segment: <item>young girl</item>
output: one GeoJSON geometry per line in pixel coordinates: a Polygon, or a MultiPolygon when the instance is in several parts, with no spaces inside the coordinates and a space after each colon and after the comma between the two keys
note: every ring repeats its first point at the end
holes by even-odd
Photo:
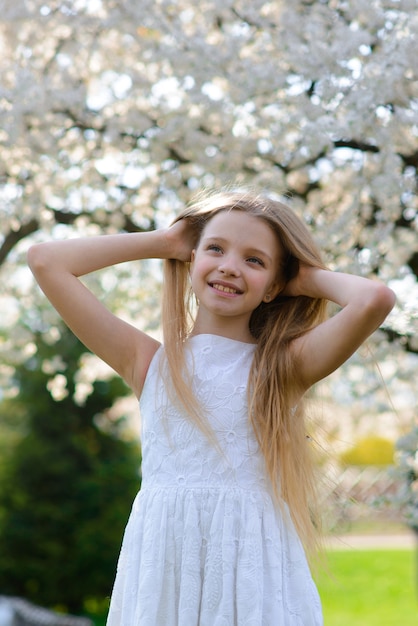
{"type": "Polygon", "coordinates": [[[143,481],[125,531],[107,626],[319,626],[322,622],[320,602],[303,550],[312,546],[318,522],[314,509],[314,482],[309,443],[303,418],[303,397],[308,388],[340,366],[383,321],[395,303],[392,291],[378,282],[326,270],[308,230],[289,208],[278,202],[242,191],[216,194],[184,210],[170,228],[142,234],[125,234],[38,244],[29,250],[29,263],[43,291],[75,334],[125,379],[140,400],[142,423],[143,481]],[[80,283],[79,276],[122,262],[148,258],[165,259],[165,289],[163,301],[164,345],[114,316],[80,283]],[[339,312],[326,320],[325,307],[328,300],[340,306],[339,312]]]}

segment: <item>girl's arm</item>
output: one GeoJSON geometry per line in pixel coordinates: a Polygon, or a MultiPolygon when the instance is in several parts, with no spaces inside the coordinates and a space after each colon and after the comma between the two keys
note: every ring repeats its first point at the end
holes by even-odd
{"type": "Polygon", "coordinates": [[[80,281],[79,277],[108,266],[134,260],[150,258],[177,258],[189,261],[193,242],[184,221],[170,228],[146,233],[111,235],[61,241],[54,241],[35,245],[28,251],[28,263],[39,285],[65,322],[86,346],[106,362],[123,377],[136,394],[140,394],[149,364],[159,345],[157,341],[112,314],[80,281]]]}
{"type": "Polygon", "coordinates": [[[381,283],[360,277],[301,265],[298,274],[286,287],[283,294],[293,296],[302,295],[329,300],[342,307],[341,311],[296,340],[294,346],[297,355],[302,382],[306,388],[330,374],[346,361],[367,338],[380,326],[395,304],[395,296],[392,290],[381,283]]]}

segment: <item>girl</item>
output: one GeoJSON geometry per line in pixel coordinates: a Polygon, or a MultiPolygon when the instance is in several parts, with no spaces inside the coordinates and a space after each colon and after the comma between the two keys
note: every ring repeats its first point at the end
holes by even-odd
{"type": "Polygon", "coordinates": [[[108,618],[108,626],[319,626],[322,622],[320,602],[303,549],[312,547],[318,522],[314,509],[315,484],[303,416],[303,397],[308,388],[340,366],[383,321],[394,305],[394,292],[378,282],[326,270],[308,230],[289,208],[278,202],[245,192],[219,193],[184,210],[169,228],[147,233],[97,237],[40,244],[29,249],[29,263],[43,291],[75,334],[124,378],[140,400],[142,420],[143,481],[126,528],[108,618]],[[114,316],[82,285],[78,277],[112,264],[147,258],[165,259],[165,288],[163,302],[164,345],[114,316]],[[340,306],[339,312],[326,320],[325,307],[328,300],[340,306]]]}

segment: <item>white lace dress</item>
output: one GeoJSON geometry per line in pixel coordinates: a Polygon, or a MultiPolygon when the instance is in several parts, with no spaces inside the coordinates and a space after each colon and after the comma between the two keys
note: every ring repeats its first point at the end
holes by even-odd
{"type": "Polygon", "coordinates": [[[223,454],[176,408],[169,403],[158,365],[164,348],[159,349],[150,366],[140,403],[142,422],[142,487],[135,501],[125,532],[111,602],[107,626],[319,626],[323,624],[319,597],[311,576],[302,547],[289,519],[284,520],[282,514],[273,506],[264,472],[264,465],[247,417],[246,385],[255,346],[214,335],[197,335],[187,341],[188,362],[194,367],[194,391],[209,413],[211,424],[222,448],[223,454]]]}

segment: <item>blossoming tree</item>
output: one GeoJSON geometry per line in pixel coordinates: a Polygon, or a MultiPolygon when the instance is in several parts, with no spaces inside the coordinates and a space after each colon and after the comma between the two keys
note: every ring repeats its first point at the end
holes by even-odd
{"type": "MultiPolygon", "coordinates": [[[[400,303],[385,329],[387,341],[399,340],[401,348],[412,354],[418,352],[417,336],[418,214],[417,186],[418,148],[418,16],[415,0],[251,0],[135,0],[29,0],[18,2],[2,1],[0,80],[0,257],[3,290],[9,294],[8,305],[14,311],[2,322],[9,335],[5,347],[10,351],[25,344],[27,336],[15,322],[18,318],[30,328],[36,322],[33,303],[36,293],[23,277],[24,254],[28,239],[48,236],[147,229],[163,223],[199,188],[245,183],[285,197],[312,227],[330,267],[377,276],[397,287],[400,303]]],[[[155,277],[152,273],[138,275],[138,271],[117,281],[107,274],[97,288],[115,291],[116,307],[123,308],[139,277],[149,294],[155,277]]],[[[149,320],[155,307],[152,299],[144,314],[149,320]]],[[[137,299],[129,298],[134,316],[137,299]]]]}

